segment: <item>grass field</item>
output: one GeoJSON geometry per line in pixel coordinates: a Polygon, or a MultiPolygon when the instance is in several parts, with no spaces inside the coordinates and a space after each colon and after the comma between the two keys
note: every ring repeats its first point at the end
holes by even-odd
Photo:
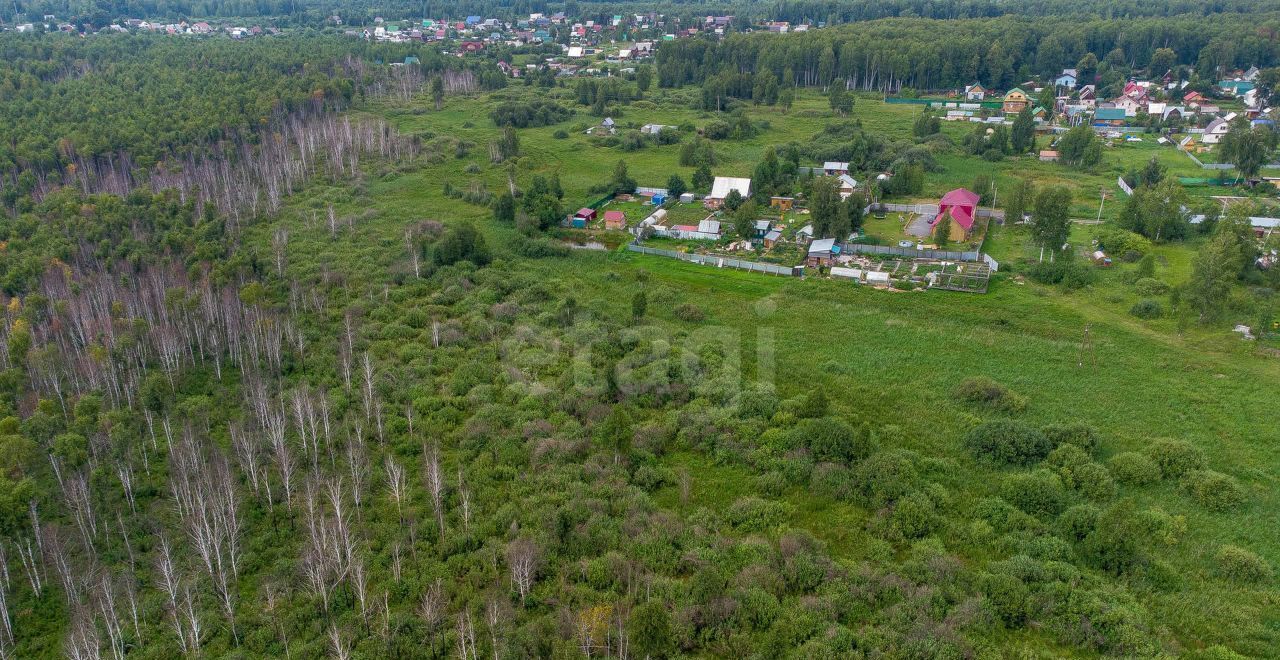
{"type": "MultiPolygon", "coordinates": [[[[1066,292],[999,275],[985,296],[943,292],[887,293],[836,281],[769,277],[632,254],[581,251],[565,259],[520,262],[519,267],[576,294],[583,305],[622,318],[635,291],[649,290],[651,323],[675,342],[687,341],[692,329],[671,313],[682,302],[703,308],[707,325],[729,330],[743,356],[747,379],[769,378],[784,397],[823,388],[847,418],[899,426],[903,446],[944,462],[959,516],[967,516],[979,498],[994,493],[999,479],[960,448],[959,439],[979,418],[949,395],[965,376],[989,375],[1030,399],[1026,419],[1038,423],[1086,421],[1104,433],[1103,457],[1146,447],[1155,437],[1186,438],[1207,452],[1211,468],[1236,476],[1249,493],[1246,508],[1229,514],[1209,514],[1170,484],[1125,490],[1123,494],[1187,520],[1181,541],[1156,552],[1176,578],[1170,587],[1135,577],[1122,580],[1166,628],[1167,637],[1192,647],[1221,642],[1247,653],[1271,656],[1280,646],[1280,603],[1271,585],[1227,585],[1211,574],[1211,557],[1223,542],[1244,546],[1280,566],[1280,440],[1277,435],[1280,359],[1263,356],[1220,326],[1179,329],[1173,320],[1142,321],[1126,313],[1138,296],[1118,280],[1120,264],[1085,291],[1066,292]]],[[[487,162],[486,146],[498,133],[486,115],[494,101],[484,98],[450,98],[442,112],[417,112],[382,106],[363,110],[387,115],[399,130],[431,139],[447,135],[476,143],[471,155],[367,179],[356,194],[339,187],[315,186],[293,201],[290,269],[301,277],[331,270],[374,291],[391,271],[404,271],[403,227],[418,220],[475,221],[498,248],[515,234],[490,222],[488,210],[443,197],[441,182],[480,179],[493,191],[506,185],[504,169],[487,162]],[[338,243],[300,218],[327,203],[363,218],[351,238],[338,243]],[[461,174],[470,162],[479,165],[479,174],[461,174]]],[[[556,172],[561,177],[568,209],[594,200],[588,190],[605,180],[617,160],[624,157],[639,185],[662,186],[673,171],[689,179],[693,170],[678,167],[678,144],[627,153],[594,145],[578,128],[598,120],[581,114],[562,125],[520,130],[519,177],[556,172]],[[567,140],[552,137],[559,128],[571,128],[567,140]]],[[[1026,157],[995,164],[956,154],[940,157],[944,171],[927,175],[926,197],[971,184],[978,173],[992,173],[1006,190],[1015,176],[1029,176],[1042,185],[1062,183],[1074,190],[1073,216],[1096,217],[1099,189],[1116,195],[1115,177],[1155,155],[1176,176],[1200,173],[1184,155],[1149,141],[1107,149],[1103,166],[1089,174],[1026,157]]],[[[793,525],[809,529],[842,561],[852,562],[892,552],[863,531],[871,512],[792,489],[783,495],[794,507],[793,525]]],[[[803,94],[789,114],[762,107],[749,112],[771,126],[751,140],[717,143],[718,175],[748,176],[766,145],[806,140],[832,119],[823,98],[803,94]]],[[[694,486],[687,503],[673,487],[659,493],[659,503],[686,513],[699,506],[720,510],[753,489],[752,475],[743,466],[718,464],[699,453],[680,453],[666,459],[672,468],[689,471],[694,486]]],[[[651,93],[649,106],[627,108],[619,124],[706,122],[708,115],[690,109],[688,92],[651,93]]],[[[860,97],[853,113],[869,129],[905,138],[916,109],[860,97]]],[[[983,249],[1001,261],[1035,258],[1022,229],[993,227],[983,249]]],[[[1158,246],[1158,277],[1176,285],[1189,275],[1194,243],[1158,246]]],[[[1024,631],[1017,644],[1055,657],[1068,651],[1024,631]]],[[[947,544],[979,565],[996,555],[996,548],[947,544]]],[[[899,231],[895,213],[867,225],[874,233],[899,231]]],[[[1096,227],[1077,224],[1071,241],[1086,244],[1096,227]]],[[[270,226],[252,228],[261,244],[269,243],[270,226]]],[[[1103,218],[1114,218],[1120,205],[1109,200],[1103,218]]],[[[641,210],[625,206],[630,223],[641,210]]]]}

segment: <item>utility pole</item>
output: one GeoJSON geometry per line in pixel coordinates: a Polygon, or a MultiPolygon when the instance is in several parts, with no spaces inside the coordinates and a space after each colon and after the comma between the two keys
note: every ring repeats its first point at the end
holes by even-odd
{"type": "Polygon", "coordinates": [[[1100,204],[1097,219],[1100,223],[1107,194],[1105,188],[1101,188],[1100,191],[1100,204]]]}

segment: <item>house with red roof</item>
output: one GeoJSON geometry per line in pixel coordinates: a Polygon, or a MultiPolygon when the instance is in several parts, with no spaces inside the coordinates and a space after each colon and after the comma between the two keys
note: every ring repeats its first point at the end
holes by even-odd
{"type": "Polygon", "coordinates": [[[938,213],[930,224],[935,230],[944,217],[949,217],[951,221],[948,236],[949,241],[964,241],[968,239],[976,220],[978,203],[980,199],[980,195],[962,188],[949,191],[940,201],[938,213]]]}
{"type": "Polygon", "coordinates": [[[626,228],[626,220],[625,215],[622,211],[614,210],[604,212],[604,221],[606,230],[621,230],[626,228]]]}

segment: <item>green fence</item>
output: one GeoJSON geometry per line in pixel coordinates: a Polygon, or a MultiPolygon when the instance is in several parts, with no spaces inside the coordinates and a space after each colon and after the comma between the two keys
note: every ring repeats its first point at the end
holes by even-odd
{"type": "Polygon", "coordinates": [[[1236,185],[1236,179],[1194,177],[1178,177],[1179,184],[1186,186],[1232,186],[1236,185]]]}

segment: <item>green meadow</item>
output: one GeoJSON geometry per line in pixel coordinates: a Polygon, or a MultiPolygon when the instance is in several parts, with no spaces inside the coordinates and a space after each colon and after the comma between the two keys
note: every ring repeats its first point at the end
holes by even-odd
{"type": "MultiPolygon", "coordinates": [[[[332,272],[377,294],[388,274],[406,271],[405,226],[424,220],[479,225],[504,266],[557,286],[597,313],[624,319],[638,290],[650,294],[648,323],[674,343],[692,340],[699,325],[728,330],[742,358],[744,380],[771,380],[782,398],[827,391],[834,410],[850,419],[901,428],[900,444],[949,467],[943,483],[954,493],[956,517],[968,517],[981,498],[998,493],[1001,473],[975,461],[959,440],[984,417],[953,398],[952,391],[965,377],[989,376],[1028,399],[1023,418],[1035,424],[1086,422],[1104,438],[1098,459],[1146,448],[1155,438],[1181,438],[1204,450],[1210,467],[1235,477],[1248,493],[1245,506],[1225,514],[1199,508],[1173,483],[1121,488],[1122,495],[1186,522],[1178,541],[1152,549],[1168,578],[1115,577],[1149,608],[1166,638],[1193,648],[1218,642],[1263,657],[1280,649],[1280,604],[1272,584],[1227,584],[1213,573],[1213,555],[1224,542],[1245,547],[1280,566],[1280,411],[1280,358],[1261,352],[1220,325],[1180,327],[1172,320],[1141,321],[1126,312],[1138,298],[1119,278],[1127,264],[1118,264],[1085,290],[1068,292],[1000,273],[986,295],[928,291],[888,292],[837,281],[769,277],[619,252],[578,251],[558,259],[530,260],[507,257],[503,245],[515,237],[514,229],[494,224],[487,208],[444,197],[443,181],[500,191],[507,185],[506,166],[488,163],[487,146],[499,133],[487,115],[499,97],[517,90],[484,97],[450,97],[438,113],[423,100],[408,108],[388,104],[359,111],[387,117],[400,132],[420,137],[429,150],[440,139],[468,140],[473,146],[462,159],[450,152],[420,168],[372,173],[355,188],[317,185],[298,195],[280,221],[291,227],[289,270],[304,278],[332,272]],[[349,238],[334,242],[309,214],[330,204],[360,220],[349,238]],[[700,325],[681,321],[672,311],[687,302],[706,312],[700,325]]],[[[632,153],[598,145],[582,131],[600,121],[580,111],[559,125],[519,130],[518,182],[537,174],[559,174],[569,210],[596,199],[591,192],[622,158],[639,185],[661,186],[673,171],[689,179],[693,170],[678,166],[679,145],[650,146],[632,153]]],[[[1038,185],[1065,184],[1074,190],[1073,216],[1096,217],[1099,189],[1111,195],[1102,218],[1114,218],[1122,203],[1115,177],[1155,156],[1174,176],[1195,176],[1198,171],[1185,156],[1146,137],[1143,143],[1109,147],[1096,171],[1084,172],[1026,157],[993,164],[955,153],[938,159],[945,171],[926,175],[926,200],[990,172],[1003,188],[1017,177],[1031,177],[1038,185]]],[[[893,557],[896,551],[865,531],[875,511],[790,487],[779,497],[791,505],[791,525],[809,530],[841,562],[893,557]]],[[[748,176],[766,146],[808,139],[834,119],[823,97],[802,95],[788,113],[772,108],[749,108],[751,117],[769,126],[749,140],[717,142],[717,175],[748,176]]],[[[751,468],[688,449],[662,458],[669,468],[687,473],[693,486],[686,495],[669,485],[657,494],[658,503],[686,515],[701,507],[720,511],[755,490],[751,468]]],[[[690,109],[690,92],[655,91],[614,118],[620,125],[705,123],[711,115],[690,109]]],[[[916,109],[859,97],[852,118],[889,137],[907,138],[916,109]]],[[[1189,278],[1196,242],[1157,245],[1158,277],[1176,286],[1189,278]]],[[[1036,258],[1022,229],[993,227],[983,250],[1009,263],[1036,258]]],[[[1022,630],[1009,641],[1044,657],[1069,652],[1034,631],[1022,630]]],[[[950,539],[947,544],[975,566],[997,557],[993,544],[950,539]]],[[[249,241],[269,242],[272,223],[253,227],[249,241]]],[[[1097,227],[1077,224],[1071,240],[1086,243],[1097,227]]],[[[945,125],[945,131],[959,139],[961,127],[945,125]]]]}

